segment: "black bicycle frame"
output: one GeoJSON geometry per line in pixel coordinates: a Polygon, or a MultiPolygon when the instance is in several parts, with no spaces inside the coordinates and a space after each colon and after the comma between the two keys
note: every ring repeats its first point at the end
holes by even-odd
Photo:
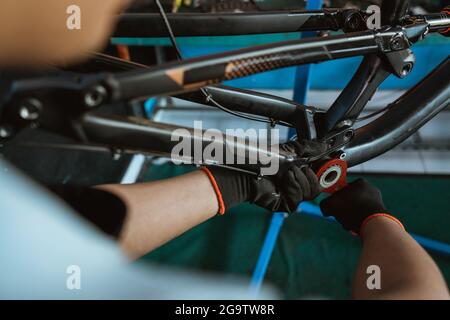
{"type": "MultiPolygon", "coordinates": [[[[279,122],[297,129],[299,139],[316,139],[328,144],[328,152],[315,158],[301,159],[286,153],[273,153],[268,150],[258,150],[276,158],[281,167],[298,160],[310,164],[327,157],[338,151],[346,153],[349,165],[353,166],[368,160],[390,149],[404,140],[450,103],[450,62],[448,58],[426,78],[391,105],[385,114],[365,127],[353,131],[353,124],[375,91],[388,75],[406,76],[415,64],[409,48],[411,44],[421,39],[431,28],[426,19],[420,19],[402,27],[394,27],[376,31],[366,31],[309,40],[299,40],[267,45],[177,62],[151,68],[98,54],[92,62],[102,66],[101,70],[113,72],[105,75],[89,75],[77,76],[73,79],[42,79],[20,80],[11,87],[8,97],[13,97],[2,112],[11,123],[30,124],[18,116],[16,109],[25,99],[37,101],[45,107],[38,122],[46,128],[74,136],[85,143],[112,146],[126,150],[145,151],[160,155],[170,156],[175,143],[169,138],[178,127],[136,118],[125,118],[100,114],[95,110],[99,105],[113,101],[120,101],[155,95],[170,95],[187,100],[215,106],[210,97],[230,110],[267,117],[275,124],[279,122]],[[329,110],[324,112],[273,96],[222,86],[210,86],[219,82],[289,66],[349,57],[364,54],[364,60],[352,80],[329,110]],[[206,86],[207,96],[198,90],[206,86]],[[59,108],[63,102],[67,107],[66,111],[59,108]]],[[[185,137],[192,145],[199,144],[204,148],[212,141],[192,129],[186,128],[185,137]]],[[[386,17],[393,25],[401,18],[407,1],[394,0],[390,7],[394,12],[386,17]]],[[[261,165],[250,165],[234,164],[229,167],[260,174],[261,165]]],[[[234,147],[246,154],[255,151],[253,147],[238,142],[234,147]]],[[[229,150],[228,141],[236,138],[226,136],[222,143],[222,149],[229,150]]],[[[215,164],[213,159],[202,159],[206,164],[215,164]]],[[[325,19],[325,14],[316,13],[318,19],[325,19]]],[[[439,30],[439,23],[434,23],[435,30],[439,30]]]]}
{"type": "Polygon", "coordinates": [[[128,99],[146,95],[151,96],[163,94],[174,94],[196,89],[223,81],[235,79],[281,68],[303,64],[314,63],[361,55],[386,53],[404,50],[410,46],[410,41],[414,41],[426,30],[427,24],[419,24],[403,29],[395,28],[382,31],[369,31],[340,35],[331,36],[323,38],[295,40],[249,48],[170,63],[163,66],[154,67],[148,70],[125,72],[114,76],[115,86],[120,88],[118,99],[128,99]],[[399,47],[393,48],[390,43],[394,37],[398,39],[399,47]]]}
{"type": "Polygon", "coordinates": [[[450,106],[450,58],[448,57],[425,78],[396,101],[389,106],[389,110],[376,120],[365,126],[356,130],[354,138],[351,141],[344,149],[347,155],[346,160],[350,166],[354,166],[369,160],[391,149],[405,140],[440,112],[450,106]]]}
{"type": "MultiPolygon", "coordinates": [[[[449,57],[425,78],[396,101],[390,105],[388,111],[376,120],[367,125],[356,130],[353,138],[343,150],[347,155],[346,160],[350,166],[358,165],[379,155],[401,143],[441,111],[450,105],[450,59],[449,57]]],[[[170,140],[170,134],[179,127],[132,119],[127,122],[111,116],[91,115],[85,119],[87,123],[89,140],[106,144],[113,144],[132,149],[159,151],[168,156],[174,145],[170,140]]],[[[281,98],[223,86],[215,86],[208,89],[218,101],[225,102],[232,110],[274,117],[278,119],[301,119],[305,117],[310,121],[302,120],[302,123],[310,123],[309,128],[314,128],[313,120],[316,110],[281,98]]],[[[203,97],[199,93],[195,92],[190,94],[179,95],[176,97],[191,101],[202,102],[203,97]]],[[[282,166],[296,160],[281,154],[277,159],[282,166]]],[[[250,167],[239,165],[246,170],[253,170],[257,167],[250,167]]],[[[191,135],[195,139],[192,129],[188,129],[191,135]]],[[[304,138],[312,137],[311,132],[304,138]]],[[[273,157],[279,156],[273,153],[273,157]]]]}
{"type": "MultiPolygon", "coordinates": [[[[356,130],[352,139],[343,149],[347,156],[346,160],[349,166],[354,166],[369,160],[400,144],[441,111],[450,105],[450,58],[447,58],[430,74],[396,101],[389,106],[389,110],[376,120],[367,125],[356,130]]],[[[180,127],[135,118],[131,118],[125,121],[119,117],[92,113],[86,115],[80,122],[89,141],[109,145],[114,145],[125,149],[146,151],[158,155],[169,157],[177,142],[171,140],[171,134],[180,127]]],[[[283,99],[266,95],[258,96],[244,90],[238,90],[223,86],[209,87],[216,99],[227,102],[232,109],[266,116],[277,114],[278,118],[287,118],[301,114],[314,114],[314,109],[289,102],[283,99]],[[263,107],[256,112],[255,102],[262,102],[263,107]],[[232,100],[238,103],[231,104],[232,100]]],[[[213,141],[198,136],[193,129],[185,128],[190,133],[182,138],[189,140],[192,145],[200,142],[204,148],[213,141]]],[[[288,155],[272,153],[269,157],[276,158],[282,169],[287,166],[293,161],[299,160],[288,155]]],[[[253,166],[246,164],[228,165],[229,167],[259,174],[260,166],[253,166]]],[[[194,99],[188,95],[180,95],[182,99],[202,101],[200,96],[194,99]]],[[[238,144],[236,150],[243,148],[245,153],[249,153],[248,146],[238,144]]],[[[205,158],[205,164],[212,164],[213,162],[205,158]]],[[[229,148],[224,144],[224,150],[229,148]]]]}
{"type": "MultiPolygon", "coordinates": [[[[178,36],[218,36],[252,34],[282,33],[308,31],[331,30],[349,29],[356,30],[361,29],[361,23],[364,23],[363,14],[357,10],[330,10],[319,11],[293,11],[242,13],[228,13],[206,14],[185,13],[167,14],[169,20],[174,33],[178,36]]],[[[123,14],[118,17],[118,24],[113,37],[137,38],[154,37],[167,37],[167,31],[159,14],[130,13],[132,14],[123,14]]]]}

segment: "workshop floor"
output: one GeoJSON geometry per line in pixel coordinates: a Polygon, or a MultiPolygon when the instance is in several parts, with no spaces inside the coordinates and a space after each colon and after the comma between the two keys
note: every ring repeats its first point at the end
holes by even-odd
{"type": "MultiPolygon", "coordinates": [[[[265,282],[275,285],[287,299],[315,297],[337,299],[347,299],[351,297],[351,280],[360,250],[359,240],[343,231],[339,225],[314,217],[298,215],[288,217],[283,227],[270,263],[265,282]]],[[[206,270],[225,274],[244,275],[250,276],[255,266],[263,240],[272,215],[251,205],[243,205],[232,210],[222,217],[217,217],[195,228],[141,259],[144,262],[153,262],[197,270],[206,270]]],[[[434,177],[378,175],[376,176],[364,176],[382,190],[386,204],[404,223],[408,230],[419,235],[450,243],[450,176],[434,177]]],[[[166,163],[151,166],[144,177],[145,181],[156,180],[181,174],[191,169],[166,163]]],[[[433,255],[440,267],[450,285],[450,257],[433,255]]],[[[356,177],[351,175],[350,180],[356,177]]]]}

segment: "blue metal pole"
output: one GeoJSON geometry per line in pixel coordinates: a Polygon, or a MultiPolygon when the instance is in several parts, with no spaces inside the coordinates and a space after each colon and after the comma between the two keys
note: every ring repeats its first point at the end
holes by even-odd
{"type": "MultiPolygon", "coordinates": [[[[252,277],[250,288],[251,293],[255,298],[258,294],[261,286],[264,280],[268,265],[274,249],[277,238],[283,224],[286,214],[282,213],[274,213],[269,229],[259,256],[257,264],[252,277]]],[[[310,83],[311,65],[306,65],[297,68],[296,75],[296,79],[294,89],[294,100],[299,103],[303,104],[306,103],[306,98],[310,83]]],[[[307,0],[306,10],[318,10],[322,8],[323,4],[323,0],[307,0]]],[[[312,32],[305,32],[301,34],[301,38],[312,37],[316,35],[312,32]]],[[[289,130],[289,138],[296,134],[295,130],[289,130]]]]}
{"type": "Polygon", "coordinates": [[[256,267],[252,276],[250,287],[250,291],[252,295],[256,298],[258,294],[266,273],[276,242],[285,218],[286,213],[274,213],[272,217],[271,222],[262,247],[260,253],[257,263],[256,267]]]}
{"type": "Polygon", "coordinates": [[[151,98],[147,100],[146,100],[144,104],[144,109],[148,118],[152,118],[153,117],[153,113],[154,107],[155,107],[157,102],[157,98],[151,98]]]}
{"type": "MultiPolygon", "coordinates": [[[[294,90],[294,95],[293,100],[300,104],[307,104],[307,94],[309,90],[310,86],[310,82],[312,69],[313,65],[310,64],[297,67],[296,72],[294,90]]],[[[323,5],[323,0],[307,0],[306,10],[320,10],[323,5]]],[[[304,32],[301,34],[301,38],[307,38],[315,36],[315,32],[304,32]]],[[[295,129],[291,128],[289,131],[289,138],[293,137],[296,133],[295,129]]]]}
{"type": "Polygon", "coordinates": [[[428,250],[430,250],[440,254],[446,255],[446,256],[450,257],[450,245],[442,242],[431,239],[417,235],[417,234],[410,233],[411,236],[424,248],[428,250]]]}

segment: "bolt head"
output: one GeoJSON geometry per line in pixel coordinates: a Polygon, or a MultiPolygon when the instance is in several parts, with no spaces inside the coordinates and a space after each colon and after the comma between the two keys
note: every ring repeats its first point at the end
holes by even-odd
{"type": "Polygon", "coordinates": [[[84,102],[86,106],[90,108],[94,108],[100,106],[105,100],[107,96],[107,92],[105,88],[101,85],[97,85],[87,91],[84,97],[84,102]]]}
{"type": "Polygon", "coordinates": [[[29,121],[36,121],[40,117],[42,110],[42,105],[40,101],[36,99],[28,99],[21,104],[18,109],[19,117],[24,120],[29,121]]]}
{"type": "Polygon", "coordinates": [[[390,45],[392,50],[402,50],[404,46],[404,42],[402,37],[398,36],[396,36],[391,40],[390,45]]]}
{"type": "Polygon", "coordinates": [[[13,133],[13,131],[11,127],[7,125],[1,125],[0,128],[0,139],[7,139],[11,137],[13,133]]]}
{"type": "Polygon", "coordinates": [[[349,141],[353,136],[353,134],[354,134],[352,130],[347,131],[344,135],[344,139],[345,141],[349,141]]]}
{"type": "Polygon", "coordinates": [[[331,138],[328,142],[329,147],[333,147],[334,146],[336,142],[336,138],[332,137],[334,138],[331,138]]]}

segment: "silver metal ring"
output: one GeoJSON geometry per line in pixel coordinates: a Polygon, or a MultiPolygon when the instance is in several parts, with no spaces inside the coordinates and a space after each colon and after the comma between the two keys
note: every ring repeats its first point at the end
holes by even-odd
{"type": "Polygon", "coordinates": [[[342,175],[343,171],[340,165],[333,165],[324,172],[320,177],[319,182],[322,188],[326,189],[331,187],[335,185],[338,182],[342,175]]]}

